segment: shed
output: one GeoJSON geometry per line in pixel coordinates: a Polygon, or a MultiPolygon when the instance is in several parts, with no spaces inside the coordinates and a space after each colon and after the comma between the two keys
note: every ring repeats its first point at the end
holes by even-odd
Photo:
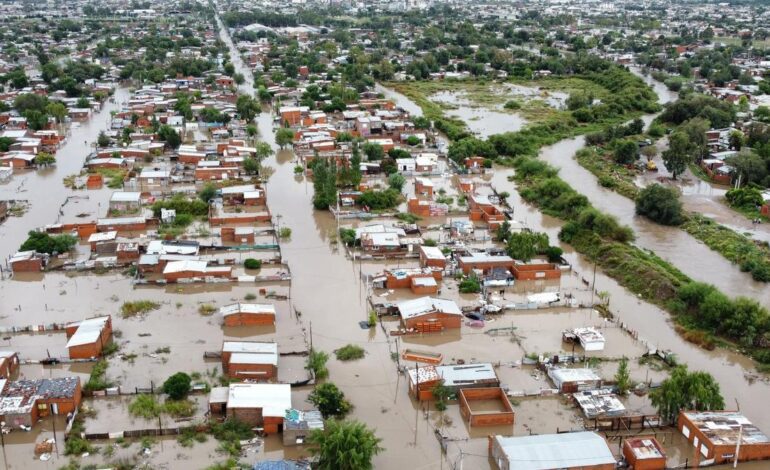
{"type": "Polygon", "coordinates": [[[666,456],[662,447],[654,437],[650,436],[644,437],[633,437],[625,440],[623,446],[623,455],[630,470],[662,470],[666,468],[666,456]]]}
{"type": "Polygon", "coordinates": [[[253,426],[262,426],[266,434],[274,434],[281,430],[287,410],[292,409],[291,398],[291,388],[289,384],[262,384],[238,383],[229,385],[228,398],[226,408],[227,418],[239,420],[253,426]]]}
{"type": "Polygon", "coordinates": [[[446,328],[460,328],[462,324],[462,313],[460,309],[454,301],[444,299],[429,297],[421,297],[421,298],[403,301],[397,304],[397,308],[404,328],[417,330],[423,333],[441,331],[446,328]]]}
{"type": "Polygon", "coordinates": [[[278,343],[266,342],[224,341],[222,349],[222,363],[223,371],[228,377],[261,381],[271,381],[277,377],[278,355],[278,343]]]}
{"type": "Polygon", "coordinates": [[[324,421],[321,412],[317,410],[312,410],[304,411],[291,409],[286,411],[284,419],[283,436],[283,442],[284,446],[290,446],[301,445],[305,443],[310,433],[314,430],[324,430],[324,421]]]}
{"type": "Polygon", "coordinates": [[[223,318],[223,324],[230,327],[241,326],[266,325],[274,325],[275,321],[276,313],[274,305],[264,304],[237,303],[220,307],[220,313],[223,318]]]}
{"type": "Polygon", "coordinates": [[[535,435],[518,437],[490,436],[489,451],[490,457],[494,462],[499,470],[540,470],[563,469],[598,470],[614,470],[616,466],[616,461],[604,438],[593,432],[577,432],[573,433],[535,435]]]}
{"type": "Polygon", "coordinates": [[[111,317],[109,316],[96,317],[77,322],[66,324],[66,332],[68,339],[67,347],[70,359],[87,359],[101,356],[103,349],[110,342],[112,335],[111,317]]]}
{"type": "Polygon", "coordinates": [[[572,393],[585,390],[592,390],[600,387],[602,380],[593,370],[586,368],[558,368],[552,367],[548,369],[547,373],[559,391],[563,393],[572,393]]]}

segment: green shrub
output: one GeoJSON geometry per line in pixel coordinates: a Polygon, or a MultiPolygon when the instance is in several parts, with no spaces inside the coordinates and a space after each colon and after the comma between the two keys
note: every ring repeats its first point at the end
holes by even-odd
{"type": "Polygon", "coordinates": [[[356,345],[349,344],[339,349],[335,350],[335,355],[338,360],[343,361],[347,361],[356,360],[360,359],[364,357],[365,353],[364,349],[356,345]]]}
{"type": "Polygon", "coordinates": [[[251,258],[247,258],[244,262],[244,264],[245,268],[250,269],[260,269],[262,265],[262,261],[257,259],[251,258]]]}
{"type": "Polygon", "coordinates": [[[157,302],[146,300],[142,300],[138,301],[132,301],[124,302],[121,307],[121,318],[129,318],[138,315],[147,313],[153,310],[156,310],[160,308],[160,304],[157,302]]]}

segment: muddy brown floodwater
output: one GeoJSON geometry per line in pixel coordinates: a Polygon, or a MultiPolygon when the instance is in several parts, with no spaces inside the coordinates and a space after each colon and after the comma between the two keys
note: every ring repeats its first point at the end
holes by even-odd
{"type": "MultiPolygon", "coordinates": [[[[692,369],[709,371],[721,385],[728,407],[738,405],[761,428],[770,429],[770,408],[765,405],[770,392],[770,383],[763,377],[757,375],[752,361],[742,355],[726,350],[706,351],[685,341],[675,332],[668,313],[638,298],[599,270],[596,275],[596,289],[610,293],[610,307],[617,316],[650,343],[664,349],[669,349],[692,369]]],[[[768,288],[752,281],[718,255],[677,229],[668,230],[664,227],[645,225],[646,232],[640,234],[653,250],[683,270],[689,266],[688,274],[699,280],[705,274],[711,277],[714,283],[733,295],[741,293],[757,298],[767,305],[768,288]],[[715,266],[724,268],[720,278],[715,266]],[[680,254],[679,249],[690,255],[680,254]],[[700,270],[714,271],[705,273],[700,270]]],[[[563,141],[542,150],[541,157],[562,169],[560,176],[589,197],[594,205],[616,215],[626,223],[633,222],[638,235],[640,221],[634,215],[633,204],[627,199],[599,187],[594,176],[578,165],[572,157],[583,144],[583,137],[563,141]]],[[[524,221],[533,230],[546,232],[551,240],[556,240],[563,222],[543,214],[520,198],[514,183],[508,181],[507,176],[514,174],[512,169],[496,167],[491,183],[497,190],[511,193],[509,200],[515,211],[515,220],[524,221]]],[[[585,279],[591,279],[593,264],[566,244],[560,244],[573,268],[585,279]]],[[[417,106],[404,96],[391,90],[390,96],[402,107],[417,106]]],[[[664,86],[653,81],[654,90],[665,100],[676,98],[664,86]]],[[[645,116],[645,121],[650,122],[655,116],[645,116]]]]}

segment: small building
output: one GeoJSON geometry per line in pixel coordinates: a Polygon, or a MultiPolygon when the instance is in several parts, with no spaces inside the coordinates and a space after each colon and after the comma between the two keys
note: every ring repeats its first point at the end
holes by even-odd
{"type": "Polygon", "coordinates": [[[33,250],[18,252],[11,256],[8,262],[13,273],[26,272],[41,272],[47,264],[49,259],[49,255],[44,253],[38,253],[33,250]]]}
{"type": "Polygon", "coordinates": [[[535,260],[527,263],[516,262],[513,266],[513,274],[517,280],[536,280],[559,279],[561,276],[561,270],[559,266],[554,263],[551,263],[535,260]]]}
{"type": "Polygon", "coordinates": [[[20,363],[19,360],[18,355],[16,352],[8,350],[0,350],[0,379],[7,379],[16,374],[19,368],[20,363]]]}
{"type": "Polygon", "coordinates": [[[598,390],[585,390],[573,394],[573,398],[580,407],[585,417],[590,419],[622,416],[626,413],[626,409],[623,404],[611,390],[607,389],[600,389],[598,390]]]}
{"type": "Polygon", "coordinates": [[[409,393],[420,401],[434,399],[432,392],[433,387],[438,384],[442,384],[453,392],[458,393],[460,389],[475,388],[500,387],[500,382],[492,366],[489,362],[480,364],[458,365],[429,365],[407,370],[409,381],[409,393]]]}
{"type": "Polygon", "coordinates": [[[582,327],[563,331],[563,340],[566,342],[578,342],[586,352],[599,351],[604,350],[605,344],[605,339],[602,333],[597,329],[593,327],[582,327]]]}
{"type": "Polygon", "coordinates": [[[584,368],[560,368],[552,367],[548,369],[547,373],[557,388],[562,393],[574,393],[580,391],[597,389],[601,386],[602,380],[592,369],[584,368]]]}
{"type": "Polygon", "coordinates": [[[430,297],[421,297],[421,298],[403,301],[398,303],[397,307],[401,320],[402,326],[409,330],[416,330],[424,333],[433,332],[438,332],[450,328],[461,328],[463,315],[460,309],[454,301],[430,297]]]}
{"type": "Polygon", "coordinates": [[[286,410],[283,425],[283,446],[292,446],[301,445],[307,442],[308,437],[313,430],[324,430],[324,422],[323,417],[320,411],[316,410],[303,411],[294,409],[286,410]]]}
{"type": "Polygon", "coordinates": [[[229,385],[227,392],[227,399],[225,407],[227,419],[235,419],[253,426],[262,427],[265,434],[276,434],[282,430],[286,411],[292,409],[291,396],[291,388],[289,384],[266,384],[238,383],[229,385]]]}
{"type": "Polygon", "coordinates": [[[458,267],[466,276],[476,269],[486,273],[496,269],[504,269],[512,272],[515,262],[510,256],[504,255],[490,255],[483,253],[475,253],[468,256],[461,256],[458,260],[458,267]]]}
{"type": "Polygon", "coordinates": [[[163,276],[166,282],[177,282],[181,280],[190,280],[212,278],[219,278],[228,279],[232,277],[232,266],[208,266],[208,262],[201,260],[180,260],[178,261],[171,261],[167,263],[163,270],[163,276]]]}
{"type": "Polygon", "coordinates": [[[79,406],[82,398],[81,384],[79,377],[65,377],[61,378],[50,378],[35,380],[26,380],[10,381],[0,378],[0,419],[12,427],[25,426],[32,426],[41,418],[54,414],[63,415],[74,412],[79,406]]]}
{"type": "Polygon", "coordinates": [[[443,270],[446,266],[446,257],[439,247],[421,245],[419,249],[420,253],[420,266],[423,267],[439,268],[443,270]]]}
{"type": "Polygon", "coordinates": [[[458,398],[462,415],[467,420],[470,427],[487,426],[494,426],[513,425],[515,418],[511,403],[508,399],[504,390],[498,387],[490,387],[488,388],[464,388],[459,390],[458,398]],[[487,406],[480,406],[482,402],[487,406]]]}
{"type": "Polygon", "coordinates": [[[224,306],[220,308],[220,313],[223,318],[223,324],[230,327],[241,326],[266,325],[274,325],[276,313],[274,305],[262,304],[237,303],[224,306]]]}
{"type": "Polygon", "coordinates": [[[139,210],[141,206],[141,192],[134,192],[116,191],[111,195],[109,203],[109,208],[111,211],[124,212],[135,212],[139,210]]]}
{"type": "Polygon", "coordinates": [[[614,470],[616,466],[616,461],[604,438],[593,432],[575,432],[569,433],[536,435],[515,437],[509,437],[497,435],[489,437],[489,455],[495,464],[498,470],[551,470],[556,469],[563,470],[567,469],[592,470],[614,470]]]}
{"type": "Polygon", "coordinates": [[[770,438],[749,421],[745,416],[736,411],[681,411],[678,418],[677,427],[687,440],[699,450],[704,459],[700,465],[712,464],[716,465],[732,462],[735,458],[735,454],[740,435],[740,450],[738,456],[738,461],[745,461],[770,459],[770,438]]]}
{"type": "Polygon", "coordinates": [[[629,470],[664,470],[666,467],[666,456],[662,447],[654,437],[650,436],[644,437],[633,437],[625,440],[623,446],[622,452],[628,466],[629,470]]]}
{"type": "Polygon", "coordinates": [[[278,343],[265,342],[225,341],[222,348],[221,359],[224,374],[231,378],[256,380],[257,381],[272,381],[277,377],[278,355],[278,343]]]}
{"type": "Polygon", "coordinates": [[[66,325],[65,330],[68,340],[67,347],[70,359],[86,359],[100,357],[104,348],[110,341],[112,337],[112,330],[111,317],[108,315],[88,319],[78,322],[70,323],[66,325]]]}

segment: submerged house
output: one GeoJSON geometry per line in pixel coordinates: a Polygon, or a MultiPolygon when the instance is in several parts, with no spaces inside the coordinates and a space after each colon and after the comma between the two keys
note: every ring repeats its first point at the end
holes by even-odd
{"type": "Polygon", "coordinates": [[[401,322],[403,327],[409,330],[414,330],[425,333],[430,332],[437,332],[447,329],[456,329],[461,327],[463,316],[461,310],[454,301],[430,297],[421,297],[421,298],[399,302],[397,305],[398,312],[401,318],[401,322]]]}
{"type": "Polygon", "coordinates": [[[32,426],[41,418],[54,414],[63,415],[74,412],[80,404],[82,397],[80,379],[76,377],[65,377],[61,378],[50,378],[35,380],[27,380],[9,381],[5,379],[0,379],[0,419],[10,426],[32,426]]]}
{"type": "Polygon", "coordinates": [[[92,318],[77,322],[70,323],[66,325],[66,334],[68,338],[67,348],[69,352],[70,359],[87,359],[101,356],[105,346],[109,343],[112,337],[112,329],[111,316],[105,316],[92,318]]]}
{"type": "Polygon", "coordinates": [[[223,371],[229,378],[248,379],[258,381],[272,381],[277,378],[278,354],[278,343],[266,342],[226,341],[223,343],[221,356],[223,371]]]}
{"type": "Polygon", "coordinates": [[[256,427],[262,428],[265,434],[275,434],[282,431],[287,411],[292,409],[291,394],[291,386],[287,384],[267,384],[235,383],[225,387],[216,387],[211,390],[209,401],[210,411],[214,414],[223,414],[229,419],[234,419],[256,427]]]}

